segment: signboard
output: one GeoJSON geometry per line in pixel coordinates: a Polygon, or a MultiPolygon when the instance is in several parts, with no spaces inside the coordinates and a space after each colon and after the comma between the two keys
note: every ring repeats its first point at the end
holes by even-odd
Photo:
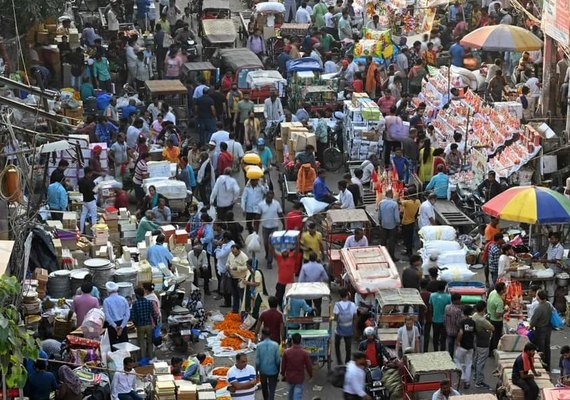
{"type": "Polygon", "coordinates": [[[546,34],[564,46],[570,46],[570,0],[544,0],[542,26],[546,34]]]}

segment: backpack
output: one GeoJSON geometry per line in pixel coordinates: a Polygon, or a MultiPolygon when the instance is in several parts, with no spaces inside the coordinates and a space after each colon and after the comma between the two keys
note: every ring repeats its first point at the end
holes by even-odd
{"type": "Polygon", "coordinates": [[[343,388],[344,384],[346,370],[346,366],[344,365],[341,365],[334,367],[330,373],[329,374],[328,379],[329,383],[331,383],[333,387],[339,388],[343,388]]]}

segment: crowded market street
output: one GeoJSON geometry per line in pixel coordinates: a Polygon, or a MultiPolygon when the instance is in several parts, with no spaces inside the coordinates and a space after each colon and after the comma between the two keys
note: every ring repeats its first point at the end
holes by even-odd
{"type": "Polygon", "coordinates": [[[570,398],[570,115],[570,25],[568,0],[129,0],[89,0],[57,2],[5,1],[0,46],[0,372],[3,398],[37,400],[319,400],[323,399],[370,400],[562,400],[570,398]]]}

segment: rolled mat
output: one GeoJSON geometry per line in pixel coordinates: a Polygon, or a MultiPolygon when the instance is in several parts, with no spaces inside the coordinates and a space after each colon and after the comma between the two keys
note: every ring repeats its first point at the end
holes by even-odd
{"type": "Polygon", "coordinates": [[[481,296],[471,295],[462,295],[461,298],[461,303],[464,304],[475,304],[481,300],[481,296]]]}

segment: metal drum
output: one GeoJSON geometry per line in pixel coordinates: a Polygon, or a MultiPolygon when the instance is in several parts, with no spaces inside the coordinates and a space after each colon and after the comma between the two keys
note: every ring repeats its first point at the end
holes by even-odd
{"type": "Polygon", "coordinates": [[[113,276],[115,272],[114,266],[108,259],[98,258],[93,258],[84,261],[84,264],[88,269],[93,278],[92,283],[99,289],[102,298],[107,296],[107,291],[105,287],[105,284],[110,281],[113,281],[113,276]]]}
{"type": "Polygon", "coordinates": [[[138,274],[138,268],[134,267],[126,267],[124,268],[120,268],[115,271],[114,277],[114,281],[118,283],[121,282],[126,282],[131,283],[134,288],[137,284],[138,274]]]}
{"type": "Polygon", "coordinates": [[[86,268],[81,268],[83,269],[78,269],[71,271],[70,275],[71,283],[71,290],[72,296],[76,294],[78,290],[84,282],[85,277],[89,274],[89,270],[86,268]]]}
{"type": "Polygon", "coordinates": [[[132,299],[134,295],[134,291],[133,284],[130,282],[118,282],[117,285],[119,289],[118,288],[118,293],[119,295],[124,297],[131,296],[132,299]]]}
{"type": "Polygon", "coordinates": [[[49,274],[48,279],[48,283],[47,287],[49,295],[53,298],[67,298],[70,294],[70,270],[59,270],[53,272],[49,274]]]}

